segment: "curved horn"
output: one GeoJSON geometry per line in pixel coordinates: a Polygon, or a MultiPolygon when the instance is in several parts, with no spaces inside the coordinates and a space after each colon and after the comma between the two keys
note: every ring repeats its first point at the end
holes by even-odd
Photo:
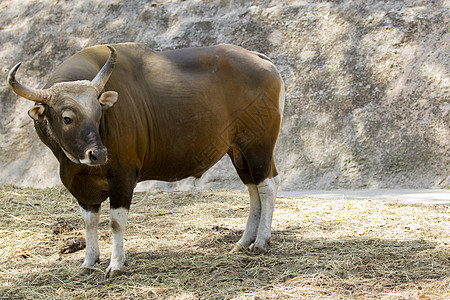
{"type": "Polygon", "coordinates": [[[108,44],[109,51],[110,49],[110,54],[108,59],[99,72],[92,81],[92,83],[97,89],[99,93],[102,91],[112,72],[116,61],[117,55],[115,48],[109,45],[108,44]]]}
{"type": "Polygon", "coordinates": [[[46,103],[50,100],[51,96],[48,90],[40,89],[35,89],[24,86],[15,80],[15,75],[22,62],[19,62],[11,69],[8,75],[8,83],[12,89],[16,94],[25,98],[32,101],[40,103],[46,103]]]}

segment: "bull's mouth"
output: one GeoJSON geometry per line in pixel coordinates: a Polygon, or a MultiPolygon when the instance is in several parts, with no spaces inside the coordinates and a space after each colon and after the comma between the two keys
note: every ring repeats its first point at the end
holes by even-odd
{"type": "Polygon", "coordinates": [[[61,148],[66,156],[69,160],[76,164],[81,164],[89,166],[98,166],[106,164],[108,160],[107,153],[107,149],[104,147],[99,147],[91,148],[85,151],[84,157],[79,159],[74,156],[67,151],[62,147],[61,148]]]}

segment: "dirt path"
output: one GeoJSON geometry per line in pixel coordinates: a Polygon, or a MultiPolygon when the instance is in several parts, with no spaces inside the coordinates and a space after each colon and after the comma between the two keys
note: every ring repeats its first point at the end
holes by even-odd
{"type": "Polygon", "coordinates": [[[380,200],[407,203],[439,204],[446,205],[450,205],[450,190],[448,189],[433,190],[397,189],[393,190],[389,189],[390,190],[322,190],[300,191],[283,191],[279,192],[278,196],[290,198],[311,197],[325,199],[363,200],[380,200]]]}

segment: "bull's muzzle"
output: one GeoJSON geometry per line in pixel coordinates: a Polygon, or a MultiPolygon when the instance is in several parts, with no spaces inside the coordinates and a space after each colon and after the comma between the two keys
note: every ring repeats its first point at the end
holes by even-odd
{"type": "Polygon", "coordinates": [[[87,150],[85,154],[85,158],[79,161],[83,164],[85,164],[91,166],[104,165],[107,161],[107,149],[103,147],[104,148],[92,148],[87,150]]]}

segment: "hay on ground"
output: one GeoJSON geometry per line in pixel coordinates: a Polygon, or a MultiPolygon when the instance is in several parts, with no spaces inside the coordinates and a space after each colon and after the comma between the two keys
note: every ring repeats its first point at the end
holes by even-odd
{"type": "Polygon", "coordinates": [[[268,253],[256,256],[249,253],[227,254],[239,238],[245,225],[248,209],[247,193],[229,190],[162,193],[136,193],[131,208],[125,241],[128,265],[125,274],[115,279],[103,279],[111,251],[107,203],[103,206],[99,229],[99,243],[102,261],[91,275],[79,275],[79,268],[84,256],[84,228],[76,202],[64,188],[34,189],[0,185],[0,294],[2,298],[20,298],[33,299],[44,298],[67,299],[95,298],[116,299],[154,298],[159,299],[289,299],[315,298],[332,299],[348,298],[417,299],[450,299],[450,206],[389,203],[378,201],[325,200],[314,198],[288,199],[278,197],[274,217],[272,242],[268,253]]]}

